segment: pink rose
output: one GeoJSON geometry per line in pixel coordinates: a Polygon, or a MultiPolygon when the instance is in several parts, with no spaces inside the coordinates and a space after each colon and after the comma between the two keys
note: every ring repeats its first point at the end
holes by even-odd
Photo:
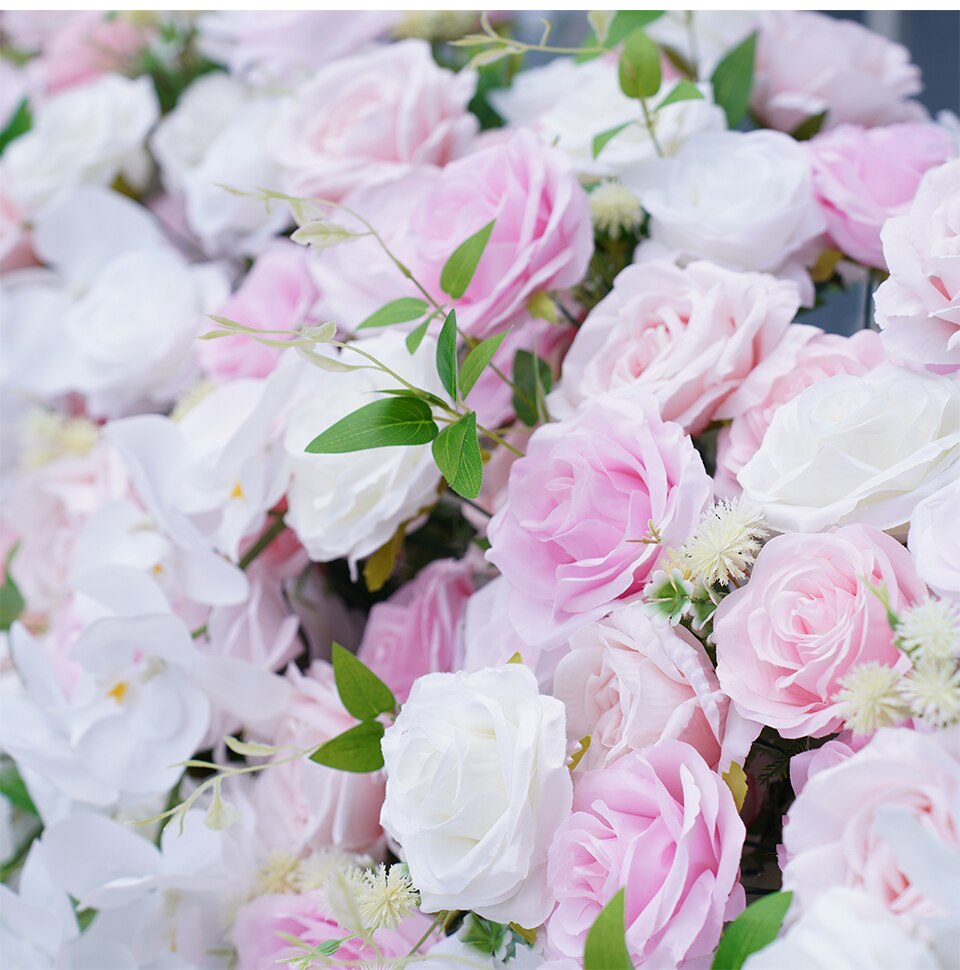
{"type": "Polygon", "coordinates": [[[346,938],[332,959],[334,966],[380,966],[384,958],[398,959],[406,956],[430,925],[430,919],[418,913],[409,916],[394,930],[379,929],[372,935],[378,949],[374,950],[344,927],[330,914],[319,891],[311,891],[301,894],[277,894],[258,896],[237,909],[232,932],[232,940],[237,950],[237,967],[243,970],[275,970],[286,957],[303,955],[304,951],[295,948],[277,934],[284,933],[296,937],[309,946],[315,946],[329,940],[346,938]]]}
{"type": "Polygon", "coordinates": [[[955,160],[925,174],[908,212],[887,221],[881,233],[885,262],[891,273],[875,293],[876,319],[888,351],[903,358],[950,371],[960,370],[960,160],[955,160]]]}
{"type": "Polygon", "coordinates": [[[274,156],[284,170],[287,190],[296,195],[339,200],[352,189],[392,181],[419,166],[445,164],[467,151],[479,124],[466,108],[476,89],[476,73],[465,70],[455,74],[437,65],[426,41],[410,39],[322,66],[279,117],[272,136],[274,156]]]}
{"type": "Polygon", "coordinates": [[[858,24],[808,11],[776,11],[764,15],[759,33],[751,107],[767,125],[789,133],[807,119],[826,111],[825,128],[847,123],[872,126],[925,118],[927,114],[919,103],[906,100],[922,91],[920,69],[910,62],[909,50],[858,24]]]}
{"type": "Polygon", "coordinates": [[[725,400],[781,340],[800,304],[796,286],[767,275],[729,271],[706,261],[696,262],[682,269],[667,261],[658,260],[628,267],[616,277],[613,291],[589,313],[564,361],[560,388],[551,396],[550,403],[560,416],[582,402],[615,388],[626,387],[654,394],[663,418],[681,424],[691,435],[702,431],[725,400]]]}
{"type": "Polygon", "coordinates": [[[745,830],[729,788],[690,744],[666,739],[641,752],[633,753],[604,769],[587,772],[576,780],[572,816],[559,828],[550,850],[547,874],[559,903],[547,925],[548,948],[562,955],[581,958],[587,933],[602,908],[620,888],[625,888],[626,943],[637,966],[673,967],[689,959],[708,957],[718,943],[724,921],[735,917],[744,907],[744,892],[738,881],[745,830]]]}
{"type": "Polygon", "coordinates": [[[863,375],[888,359],[878,335],[871,331],[860,331],[849,337],[825,333],[818,328],[807,325],[791,325],[779,345],[747,378],[719,410],[717,417],[733,419],[730,425],[721,429],[718,440],[715,488],[719,496],[736,496],[742,491],[737,479],[738,472],[756,453],[777,409],[809,386],[840,373],[863,375]]]}
{"type": "MultiPolygon", "coordinates": [[[[382,851],[382,830],[378,821],[384,794],[384,780],[381,773],[360,774],[338,771],[301,758],[265,771],[257,778],[252,796],[260,839],[265,846],[295,855],[307,850],[334,846],[347,852],[382,851]]],[[[315,660],[306,675],[292,664],[287,673],[293,689],[284,714],[263,739],[274,745],[289,745],[299,748],[317,746],[354,726],[357,722],[343,707],[337,691],[331,665],[325,661],[315,660]]]]}
{"type": "Polygon", "coordinates": [[[911,515],[908,546],[915,559],[918,574],[939,597],[960,599],[960,475],[954,481],[917,504],[911,515]]]}
{"type": "Polygon", "coordinates": [[[791,786],[798,797],[811,776],[846,760],[869,741],[868,735],[855,735],[850,731],[843,731],[835,738],[812,750],[800,752],[791,758],[789,768],[791,786]]]}
{"type": "Polygon", "coordinates": [[[815,194],[826,218],[827,230],[834,244],[847,255],[868,266],[886,269],[879,233],[886,220],[905,211],[913,199],[924,172],[943,163],[955,154],[953,140],[945,129],[933,124],[917,122],[867,129],[851,125],[842,125],[815,137],[808,144],[811,161],[815,194]]]}
{"type": "Polygon", "coordinates": [[[572,743],[589,734],[592,740],[582,763],[586,769],[607,767],[631,752],[644,748],[664,738],[680,739],[694,747],[711,767],[725,772],[732,759],[742,763],[756,733],[751,724],[744,725],[738,715],[730,710],[729,698],[722,694],[712,663],[698,640],[686,630],[649,615],[646,604],[637,602],[615,609],[612,614],[575,632],[570,641],[571,651],[559,661],[552,691],[566,705],[568,738],[572,743]]]}
{"type": "Polygon", "coordinates": [[[720,604],[714,618],[714,635],[717,646],[717,672],[722,690],[729,695],[742,716],[777,729],[784,738],[819,737],[839,730],[843,721],[836,698],[842,680],[858,663],[875,662],[891,666],[910,666],[905,656],[897,649],[883,602],[867,585],[886,589],[892,609],[897,612],[924,598],[925,590],[908,552],[897,541],[874,527],[851,525],[826,534],[791,534],[772,538],[760,552],[748,583],[730,594],[720,604]]]}
{"type": "Polygon", "coordinates": [[[448,672],[460,668],[460,628],[466,604],[474,589],[471,567],[463,561],[447,559],[432,562],[388,599],[372,607],[357,656],[386,682],[401,703],[405,702],[414,680],[427,673],[438,671],[448,672]]]}
{"type": "MultiPolygon", "coordinates": [[[[319,295],[308,270],[309,254],[304,248],[286,240],[276,240],[258,257],[238,289],[217,310],[216,314],[250,326],[268,329],[291,329],[302,323],[318,322],[319,318],[314,311],[319,295]]],[[[233,380],[245,377],[264,378],[274,370],[282,351],[262,344],[243,333],[231,337],[199,342],[198,350],[201,365],[208,376],[215,381],[233,380]]]]}
{"type": "Polygon", "coordinates": [[[498,567],[511,587],[510,607],[512,623],[528,643],[543,646],[561,643],[577,628],[606,613],[615,602],[640,591],[666,546],[678,546],[694,531],[712,488],[700,457],[679,425],[662,421],[653,397],[629,399],[606,395],[564,421],[541,426],[531,438],[525,457],[514,463],[510,470],[506,505],[497,512],[488,528],[488,559],[498,567]],[[649,541],[651,525],[657,530],[662,542],[649,541]]]}
{"type": "Polygon", "coordinates": [[[837,885],[864,891],[912,928],[925,919],[956,915],[957,874],[960,862],[960,727],[927,734],[902,727],[879,730],[862,749],[833,764],[827,762],[810,776],[787,814],[783,831],[783,889],[796,893],[796,904],[805,910],[825,891],[837,885]]]}

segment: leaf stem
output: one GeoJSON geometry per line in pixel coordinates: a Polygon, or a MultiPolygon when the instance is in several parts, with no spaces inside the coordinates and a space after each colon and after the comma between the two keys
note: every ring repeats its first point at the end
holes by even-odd
{"type": "Polygon", "coordinates": [[[412,948],[406,956],[411,957],[417,954],[421,947],[429,938],[436,929],[445,921],[447,914],[447,910],[441,910],[435,917],[431,924],[420,939],[412,948]]]}
{"type": "Polygon", "coordinates": [[[240,570],[245,570],[286,528],[283,516],[278,516],[271,525],[247,551],[240,560],[239,564],[240,570]]]}
{"type": "Polygon", "coordinates": [[[639,100],[644,119],[644,123],[649,135],[656,154],[660,157],[664,157],[664,153],[660,145],[656,135],[654,121],[649,110],[646,98],[641,97],[639,100]]]}

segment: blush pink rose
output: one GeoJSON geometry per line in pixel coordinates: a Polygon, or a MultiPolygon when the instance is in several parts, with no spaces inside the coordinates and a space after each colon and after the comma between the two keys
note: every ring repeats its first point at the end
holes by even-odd
{"type": "MultiPolygon", "coordinates": [[[[303,758],[265,770],[257,779],[252,794],[260,840],[266,847],[292,854],[335,846],[344,851],[380,853],[383,844],[379,816],[384,794],[384,780],[381,773],[361,774],[338,771],[303,758]]],[[[293,687],[285,712],[276,724],[259,739],[275,745],[289,745],[299,748],[317,746],[354,726],[357,722],[344,708],[339,698],[331,665],[325,661],[315,660],[305,675],[292,664],[286,674],[293,687]]]]}
{"type": "Polygon", "coordinates": [[[388,599],[372,607],[358,653],[359,658],[385,681],[401,703],[405,702],[414,680],[425,674],[437,671],[448,672],[460,668],[462,639],[460,628],[467,602],[474,590],[472,570],[466,562],[450,559],[433,561],[388,599]]]}
{"type": "Polygon", "coordinates": [[[875,292],[876,320],[888,351],[900,357],[949,372],[960,369],[960,160],[954,160],[925,174],[908,212],[888,220],[881,233],[885,262],[891,274],[875,292]]]}
{"type": "Polygon", "coordinates": [[[588,769],[606,767],[628,754],[666,738],[682,740],[695,748],[711,768],[724,772],[733,760],[742,763],[757,732],[754,725],[744,724],[721,691],[714,669],[701,643],[686,630],[650,616],[644,603],[637,602],[615,609],[610,615],[577,631],[570,639],[570,651],[560,661],[554,678],[553,694],[566,704],[568,739],[573,743],[590,734],[591,743],[581,764],[588,769]]]}
{"type": "Polygon", "coordinates": [[[867,129],[851,125],[842,125],[815,137],[808,143],[815,194],[826,219],[827,231],[836,247],[855,260],[868,266],[886,269],[880,238],[881,228],[887,219],[903,213],[910,205],[924,172],[941,164],[955,155],[954,141],[945,129],[930,123],[914,122],[867,129]]]}
{"type": "Polygon", "coordinates": [[[777,729],[784,738],[819,737],[838,731],[844,722],[836,698],[842,678],[856,665],[871,661],[893,667],[909,667],[909,660],[897,649],[884,605],[867,584],[886,589],[891,607],[897,613],[922,599],[927,594],[909,553],[893,538],[873,527],[852,525],[824,534],[791,534],[774,537],[761,549],[748,583],[723,599],[713,619],[720,685],[743,717],[777,729]]]}
{"type": "MultiPolygon", "coordinates": [[[[254,327],[277,330],[294,328],[302,323],[319,322],[314,309],[320,296],[308,270],[309,254],[306,249],[286,240],[276,240],[257,258],[241,285],[217,310],[217,315],[254,327]]],[[[200,363],[206,375],[217,382],[247,377],[260,378],[268,376],[276,367],[282,350],[264,345],[244,333],[229,337],[199,342],[198,349],[200,363]]]]}
{"type": "Polygon", "coordinates": [[[426,41],[410,39],[328,64],[320,68],[309,82],[298,91],[290,107],[282,112],[272,133],[273,155],[282,167],[287,190],[295,195],[340,200],[352,189],[392,181],[421,165],[441,166],[466,152],[477,131],[479,122],[466,108],[476,89],[476,72],[465,70],[455,74],[437,65],[426,41]]]}
{"type": "Polygon", "coordinates": [[[744,908],[745,896],[738,879],[745,830],[729,788],[692,746],[676,740],[664,740],[643,751],[632,753],[606,768],[585,773],[575,781],[573,815],[559,828],[549,852],[548,877],[559,903],[547,925],[548,952],[582,959],[586,935],[601,909],[619,889],[625,888],[626,945],[636,966],[675,967],[687,960],[709,957],[719,940],[724,921],[734,918],[744,908]]]}
{"type": "Polygon", "coordinates": [[[734,272],[705,261],[695,262],[682,269],[667,260],[657,260],[627,267],[615,278],[613,291],[589,313],[564,361],[560,388],[550,396],[550,408],[561,416],[577,405],[610,390],[627,387],[654,395],[664,419],[680,423],[691,435],[703,431],[719,407],[783,337],[801,302],[795,285],[764,274],[734,272]]]}
{"type": "Polygon", "coordinates": [[[231,936],[237,951],[237,967],[243,970],[275,970],[288,957],[302,955],[304,951],[292,946],[277,933],[283,933],[296,937],[311,947],[333,939],[345,939],[332,959],[334,966],[380,966],[385,958],[391,963],[407,955],[430,925],[430,919],[418,913],[409,916],[394,930],[378,929],[373,937],[377,947],[376,951],[346,929],[331,915],[319,891],[312,891],[301,894],[274,894],[259,896],[237,909],[231,936]]]}
{"type": "Polygon", "coordinates": [[[531,438],[525,457],[515,462],[510,469],[506,504],[495,514],[488,529],[488,560],[498,567],[511,588],[510,607],[512,623],[528,643],[543,646],[564,642],[574,630],[607,612],[615,602],[639,592],[656,565],[663,547],[677,547],[693,532],[712,490],[700,457],[679,425],[661,420],[654,398],[621,398],[607,394],[564,421],[541,426],[531,438]],[[663,544],[642,541],[650,536],[651,522],[658,531],[663,544]]]}
{"type": "Polygon", "coordinates": [[[828,768],[845,761],[868,742],[869,735],[855,735],[850,731],[843,731],[835,738],[812,750],[798,753],[790,759],[790,780],[795,796],[799,796],[810,777],[828,768]]]}
{"type": "Polygon", "coordinates": [[[765,124],[789,133],[807,119],[826,111],[825,128],[847,123],[869,127],[927,117],[920,103],[908,100],[922,91],[921,70],[910,62],[909,50],[858,24],[809,11],[777,11],[764,14],[759,30],[751,107],[765,124]]]}
{"type": "Polygon", "coordinates": [[[795,324],[790,326],[781,342],[728,399],[719,410],[717,417],[733,421],[719,431],[714,489],[720,497],[732,497],[740,494],[741,488],[737,480],[737,473],[756,453],[777,409],[800,394],[805,388],[838,374],[863,375],[888,359],[878,335],[872,331],[860,331],[849,337],[825,333],[817,327],[795,324]]]}
{"type": "Polygon", "coordinates": [[[886,728],[878,731],[862,749],[840,760],[823,760],[819,770],[812,771],[786,817],[783,832],[783,889],[794,892],[797,906],[803,911],[832,886],[846,886],[867,893],[912,929],[927,920],[956,915],[957,874],[960,869],[960,728],[955,727],[927,734],[906,728],[886,728]]]}

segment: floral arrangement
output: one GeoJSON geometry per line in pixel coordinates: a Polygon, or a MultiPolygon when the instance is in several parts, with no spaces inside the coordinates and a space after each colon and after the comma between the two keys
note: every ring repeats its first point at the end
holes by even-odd
{"type": "Polygon", "coordinates": [[[960,956],[960,176],[955,115],[927,116],[907,50],[855,24],[813,13],[589,12],[571,42],[515,13],[3,13],[0,189],[3,355],[0,797],[2,963],[22,967],[379,967],[624,970],[628,968],[957,967],[960,956]],[[830,318],[842,291],[862,292],[862,326],[842,336],[809,323],[830,318]]]}

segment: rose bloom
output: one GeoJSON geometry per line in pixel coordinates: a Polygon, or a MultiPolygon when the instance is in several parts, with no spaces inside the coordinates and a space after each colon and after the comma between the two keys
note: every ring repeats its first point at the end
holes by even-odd
{"type": "Polygon", "coordinates": [[[460,628],[467,602],[474,590],[471,567],[461,560],[445,559],[433,561],[387,600],[374,605],[371,609],[358,655],[363,662],[386,682],[401,703],[406,701],[413,683],[420,676],[433,671],[449,671],[460,667],[460,628]]]}
{"type": "Polygon", "coordinates": [[[626,944],[637,966],[674,967],[686,960],[708,957],[719,941],[724,921],[734,918],[744,908],[744,892],[738,881],[745,829],[728,786],[688,743],[665,739],[647,749],[629,755],[607,768],[584,773],[576,780],[572,815],[559,829],[549,850],[549,879],[558,904],[547,926],[548,949],[569,957],[582,958],[586,936],[601,909],[621,887],[625,888],[626,944]]]}
{"type": "MultiPolygon", "coordinates": [[[[288,763],[269,768],[257,777],[252,794],[259,838],[264,846],[295,855],[332,846],[351,852],[382,851],[382,840],[379,813],[383,801],[384,783],[381,773],[360,774],[340,771],[301,758],[288,763]]],[[[279,746],[290,745],[291,749],[317,746],[354,726],[357,722],[344,708],[338,694],[331,664],[316,659],[305,675],[293,664],[286,673],[292,688],[283,716],[267,731],[257,731],[258,739],[279,746]]],[[[278,760],[287,757],[287,751],[276,756],[278,760]]]]}
{"type": "Polygon", "coordinates": [[[410,915],[395,930],[379,929],[373,935],[377,951],[353,935],[330,914],[320,891],[311,891],[301,894],[270,894],[256,897],[237,909],[231,936],[237,952],[237,966],[246,970],[274,970],[288,958],[300,956],[305,951],[293,946],[278,934],[283,933],[296,937],[310,948],[334,939],[343,941],[332,959],[335,966],[379,966],[382,959],[398,960],[408,954],[430,925],[429,918],[418,913],[410,915]]]}
{"type": "Polygon", "coordinates": [[[926,589],[917,575],[911,556],[896,540],[874,528],[853,525],[826,534],[777,536],[766,543],[755,562],[749,582],[723,599],[714,617],[714,636],[717,647],[717,673],[721,687],[743,717],[776,728],[784,738],[820,737],[839,730],[843,721],[836,698],[842,679],[857,665],[871,661],[890,666],[909,667],[909,663],[896,646],[883,602],[869,586],[886,589],[892,611],[897,612],[923,599],[926,589]]]}
{"type": "Polygon", "coordinates": [[[947,378],[886,363],[861,376],[841,374],[811,386],[777,410],[757,452],[737,475],[747,499],[762,507],[770,526],[781,531],[817,531],[833,525],[860,522],[889,530],[905,526],[916,503],[955,478],[960,470],[960,388],[947,378]]]}
{"type": "Polygon", "coordinates": [[[799,297],[795,285],[765,275],[732,272],[707,262],[696,262],[682,269],[665,260],[629,266],[615,278],[613,291],[590,311],[564,360],[560,388],[549,397],[551,413],[561,416],[579,404],[615,388],[627,387],[654,394],[663,418],[681,424],[689,434],[702,432],[718,408],[780,341],[799,307],[799,297]]]}
{"type": "Polygon", "coordinates": [[[750,107],[767,125],[789,133],[810,117],[826,112],[825,128],[847,123],[870,127],[926,117],[920,104],[907,100],[922,90],[920,69],[910,62],[909,50],[858,24],[809,11],[776,11],[764,16],[758,38],[755,74],[750,107]]]}
{"type": "Polygon", "coordinates": [[[726,771],[732,759],[742,762],[756,732],[730,709],[729,699],[721,693],[714,669],[701,643],[689,631],[649,615],[645,603],[632,603],[577,631],[570,639],[571,650],[558,663],[552,693],[566,705],[568,740],[573,743],[589,734],[591,742],[581,763],[585,769],[604,767],[663,738],[679,739],[693,746],[713,769],[726,771]]]}
{"type": "Polygon", "coordinates": [[[926,944],[915,938],[879,903],[866,893],[836,885],[810,901],[810,905],[782,937],[747,957],[744,970],[808,970],[812,967],[829,967],[833,970],[860,970],[864,967],[910,968],[914,970],[941,970],[947,966],[939,962],[926,944]]]}
{"type": "MultiPolygon", "coordinates": [[[[319,296],[308,269],[309,255],[307,250],[286,240],[277,239],[259,256],[237,290],[217,310],[215,314],[249,326],[267,329],[296,328],[299,324],[320,322],[314,309],[319,296]]],[[[242,334],[201,342],[198,351],[201,366],[207,376],[216,381],[232,380],[245,377],[264,378],[275,369],[282,351],[278,348],[265,346],[248,335],[242,334]]]]}
{"type": "Polygon", "coordinates": [[[911,516],[908,546],[915,559],[918,574],[939,597],[960,598],[960,475],[953,482],[916,505],[911,516]]]}
{"type": "Polygon", "coordinates": [[[470,673],[431,673],[415,681],[409,699],[382,741],[387,780],[381,824],[400,845],[425,912],[453,909],[471,910],[487,918],[534,928],[550,914],[554,900],[547,882],[546,851],[558,826],[569,814],[573,787],[567,766],[563,704],[553,697],[539,695],[535,675],[520,663],[470,673]]]}
{"type": "MultiPolygon", "coordinates": [[[[848,758],[812,774],[787,814],[783,831],[783,889],[795,892],[795,903],[804,912],[833,887],[842,886],[865,892],[909,929],[919,928],[926,920],[951,916],[956,921],[956,882],[960,859],[960,728],[952,728],[927,734],[906,728],[885,728],[877,732],[865,747],[848,758]]],[[[951,952],[956,955],[954,935],[951,952]]]]}
{"type": "Polygon", "coordinates": [[[872,331],[860,331],[848,337],[824,332],[813,325],[792,324],[778,345],[747,377],[718,410],[717,418],[733,420],[721,429],[718,439],[715,485],[718,496],[736,496],[742,491],[736,477],[740,470],[756,453],[778,408],[798,395],[806,388],[837,374],[862,375],[887,360],[879,335],[872,331]]]}
{"type": "Polygon", "coordinates": [[[960,160],[955,160],[924,175],[911,207],[907,212],[888,221],[881,232],[885,262],[891,274],[876,291],[876,320],[889,351],[908,360],[953,370],[960,368],[960,268],[958,262],[960,231],[960,160]]]}
{"type": "Polygon", "coordinates": [[[725,131],[700,133],[686,141],[672,160],[662,160],[641,191],[641,199],[651,218],[650,238],[668,251],[688,260],[702,258],[735,270],[768,272],[803,280],[802,262],[809,244],[821,234],[825,223],[813,196],[809,161],[803,148],[790,137],[773,131],[725,131]]]}
{"type": "Polygon", "coordinates": [[[528,643],[543,646],[561,643],[577,628],[606,613],[617,600],[639,593],[666,546],[677,547],[693,532],[712,489],[699,455],[679,425],[661,420],[654,398],[625,398],[607,394],[562,422],[543,425],[532,436],[525,456],[510,468],[506,502],[489,524],[487,558],[498,567],[511,587],[510,609],[512,623],[528,643]],[[660,543],[641,541],[650,536],[651,522],[662,538],[660,543]]]}
{"type": "MultiPolygon", "coordinates": [[[[374,449],[342,454],[309,454],[304,451],[311,440],[342,418],[374,400],[373,391],[396,386],[396,382],[377,370],[366,369],[334,374],[313,370],[310,393],[292,409],[285,428],[284,443],[293,474],[287,495],[289,508],[286,520],[314,560],[324,562],[346,557],[352,566],[385,544],[402,524],[414,520],[423,508],[433,505],[440,477],[428,444],[374,449]]],[[[437,394],[444,393],[435,369],[435,343],[427,338],[414,356],[409,354],[402,335],[392,331],[370,339],[363,347],[416,386],[437,394]]],[[[361,358],[344,351],[343,362],[353,364],[361,358]]]]}
{"type": "Polygon", "coordinates": [[[271,135],[274,155],[284,171],[286,189],[296,195],[339,200],[353,188],[396,180],[415,166],[442,165],[464,153],[477,133],[478,121],[466,108],[476,89],[476,73],[464,70],[455,74],[437,66],[426,41],[410,39],[330,63],[316,71],[312,79],[297,92],[293,104],[281,114],[271,135]]]}
{"type": "Polygon", "coordinates": [[[857,126],[843,125],[816,136],[808,144],[812,163],[814,190],[826,220],[827,231],[836,247],[855,260],[868,266],[886,269],[879,233],[887,219],[905,212],[913,199],[924,172],[941,164],[956,154],[953,140],[945,129],[930,123],[902,123],[866,130],[857,126]]]}

